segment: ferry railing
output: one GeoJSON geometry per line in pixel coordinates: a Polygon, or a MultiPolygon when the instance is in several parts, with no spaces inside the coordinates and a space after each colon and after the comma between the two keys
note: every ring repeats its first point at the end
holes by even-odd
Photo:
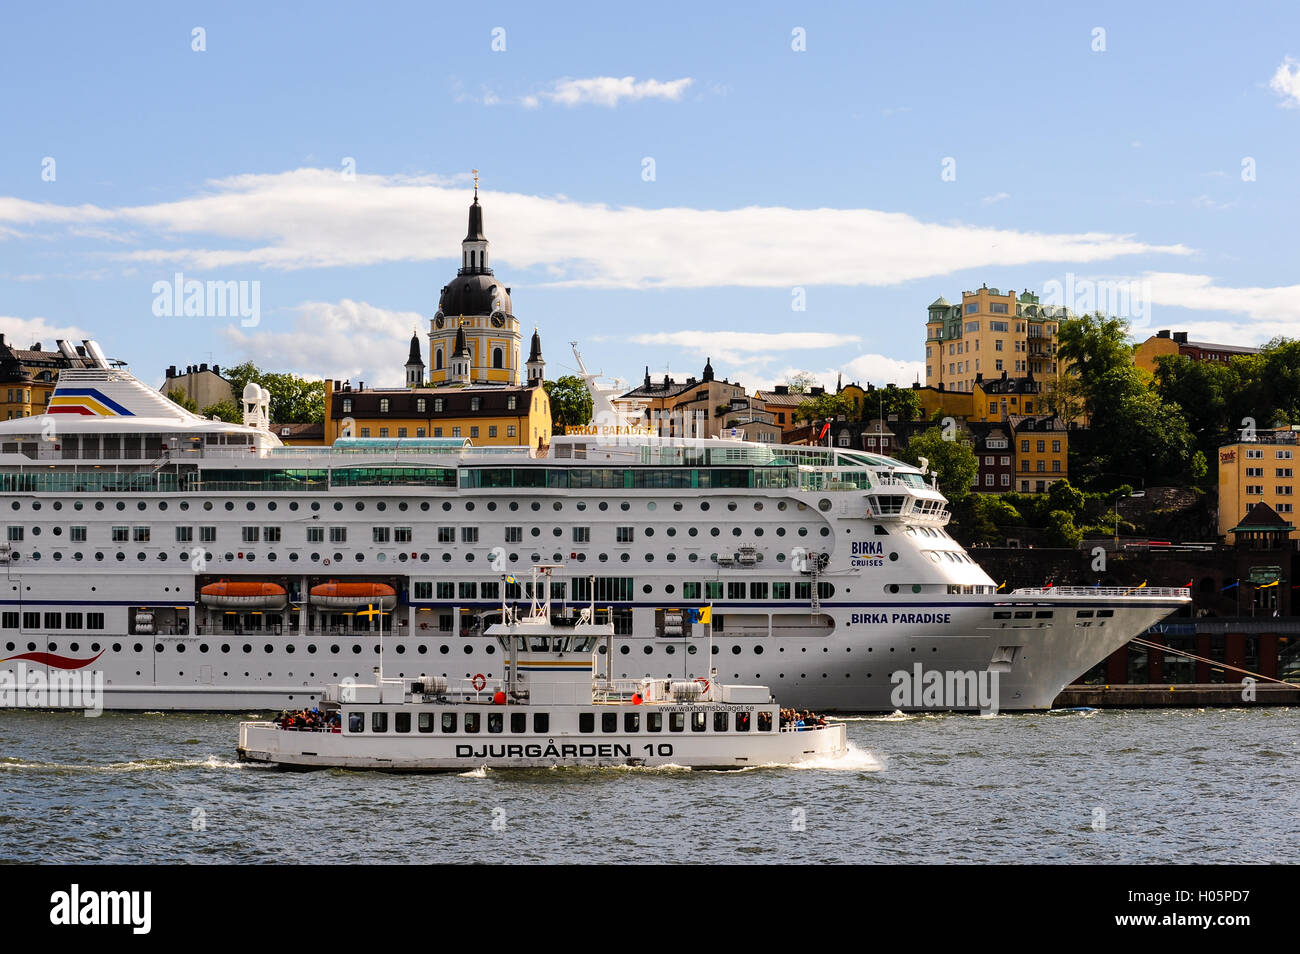
{"type": "Polygon", "coordinates": [[[1118,597],[1191,599],[1191,589],[1186,587],[1156,587],[1135,585],[1130,587],[1109,587],[1063,586],[1018,588],[1010,592],[1009,596],[1051,596],[1055,595],[1073,598],[1114,598],[1118,597]]]}

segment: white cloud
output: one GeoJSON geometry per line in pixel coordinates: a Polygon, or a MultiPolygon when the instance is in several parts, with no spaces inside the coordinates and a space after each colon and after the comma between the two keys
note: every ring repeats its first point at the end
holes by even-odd
{"type": "Polygon", "coordinates": [[[15,348],[26,349],[35,343],[40,343],[45,350],[54,350],[56,339],[63,339],[74,345],[78,344],[84,339],[92,337],[90,333],[80,327],[54,324],[44,317],[24,318],[9,316],[0,316],[0,333],[4,334],[6,343],[15,348]]]}
{"type": "MultiPolygon", "coordinates": [[[[1237,322],[1226,320],[1180,322],[1177,330],[1189,330],[1196,339],[1243,345],[1260,344],[1275,336],[1296,337],[1300,327],[1300,285],[1267,287],[1231,287],[1216,285],[1212,276],[1180,273],[1147,272],[1142,280],[1149,283],[1151,304],[1242,315],[1249,320],[1237,322]]],[[[1172,323],[1166,317],[1154,316],[1150,323],[1158,327],[1171,327],[1172,323]]]]}
{"type": "MultiPolygon", "coordinates": [[[[638,81],[632,76],[620,77],[601,76],[581,79],[562,79],[554,82],[548,90],[539,94],[540,98],[566,106],[591,104],[614,108],[623,100],[636,101],[647,99],[678,101],[694,81],[689,77],[663,82],[652,79],[638,81]]],[[[536,105],[537,97],[525,97],[534,101],[530,105],[536,105]]]]}
{"type": "Polygon", "coordinates": [[[1286,57],[1278,67],[1269,84],[1270,88],[1282,98],[1282,106],[1289,108],[1295,108],[1300,107],[1300,62],[1290,57],[1286,57]]]}
{"type": "Polygon", "coordinates": [[[671,345],[697,354],[727,362],[756,361],[761,365],[785,356],[783,353],[793,350],[833,348],[860,341],[860,336],[814,332],[757,333],[751,332],[686,330],[685,331],[649,333],[631,336],[631,343],[643,345],[671,345]]]}
{"type": "MultiPolygon", "coordinates": [[[[673,207],[655,209],[577,202],[564,197],[484,192],[486,232],[492,238],[495,259],[512,267],[545,269],[552,286],[604,288],[790,287],[812,285],[885,286],[978,268],[1003,268],[1041,262],[1084,263],[1137,254],[1191,254],[1183,245],[1155,245],[1118,233],[1046,233],[922,221],[907,214],[866,209],[798,209],[757,205],[728,210],[673,207]]],[[[67,207],[0,198],[0,221],[73,225],[116,223],[144,234],[134,250],[103,253],[112,260],[146,266],[220,272],[232,278],[246,277],[238,270],[322,268],[449,258],[463,233],[467,202],[466,189],[453,179],[431,176],[342,175],[333,169],[303,169],[277,174],[241,175],[211,182],[202,194],[152,205],[106,209],[90,206],[67,207]]]]}
{"type": "Polygon", "coordinates": [[[719,376],[743,384],[748,394],[758,390],[767,390],[778,384],[784,384],[795,374],[806,372],[814,376],[815,384],[833,391],[841,377],[844,384],[856,382],[865,387],[869,383],[879,386],[892,383],[900,387],[907,387],[918,378],[923,384],[925,379],[923,362],[906,361],[874,353],[863,353],[836,367],[824,367],[816,369],[788,365],[778,371],[759,365],[740,364],[726,369],[717,369],[719,376]]]}
{"type": "Polygon", "coordinates": [[[980,201],[983,206],[990,206],[998,203],[1010,198],[1010,194],[1006,192],[997,192],[999,193],[983,197],[980,201]]]}
{"type": "Polygon", "coordinates": [[[245,329],[232,325],[219,330],[240,357],[277,370],[290,370],[312,378],[329,377],[364,382],[369,386],[396,387],[404,384],[404,363],[408,352],[409,338],[413,328],[421,332],[422,349],[427,352],[423,335],[426,320],[419,313],[387,310],[367,303],[345,299],[336,303],[310,302],[297,306],[292,329],[288,331],[272,331],[259,328],[245,329]]]}

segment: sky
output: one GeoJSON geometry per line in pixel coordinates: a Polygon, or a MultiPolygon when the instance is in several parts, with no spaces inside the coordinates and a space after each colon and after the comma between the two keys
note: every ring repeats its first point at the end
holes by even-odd
{"type": "Polygon", "coordinates": [[[907,383],[923,377],[926,305],[983,286],[1036,292],[1054,303],[1120,313],[1141,341],[1160,328],[1189,332],[1191,339],[1250,345],[1300,333],[1300,280],[1294,224],[1300,217],[1300,7],[1292,3],[674,4],[193,3],[51,4],[6,4],[0,16],[0,331],[19,346],[90,337],[155,386],[169,365],[240,363],[383,386],[401,385],[411,330],[427,333],[441,287],[455,275],[476,168],[493,263],[526,333],[540,329],[549,378],[574,372],[573,340],[589,369],[636,383],[643,374],[699,375],[704,364],[753,391],[806,369],[824,382],[907,383]],[[170,300],[177,279],[243,294],[240,311],[170,300]]]}

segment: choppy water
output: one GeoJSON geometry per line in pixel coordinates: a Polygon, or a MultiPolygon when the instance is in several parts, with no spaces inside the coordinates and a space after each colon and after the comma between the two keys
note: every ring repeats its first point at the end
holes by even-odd
{"type": "Polygon", "coordinates": [[[848,721],[855,755],[848,768],[759,768],[733,773],[669,770],[564,770],[408,776],[340,772],[286,773],[235,761],[236,716],[110,713],[93,720],[77,714],[0,712],[0,861],[192,863],[215,862],[872,862],[1251,863],[1300,861],[1300,710],[1286,709],[1095,712],[977,717],[962,715],[863,717],[848,721]]]}

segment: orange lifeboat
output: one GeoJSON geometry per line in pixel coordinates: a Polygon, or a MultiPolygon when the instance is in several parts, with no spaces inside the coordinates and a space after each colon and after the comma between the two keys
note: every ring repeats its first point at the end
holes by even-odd
{"type": "Polygon", "coordinates": [[[311,587],[310,594],[311,603],[320,607],[352,609],[375,605],[384,610],[394,610],[397,601],[395,588],[387,584],[368,582],[331,582],[311,587]]]}
{"type": "Polygon", "coordinates": [[[223,580],[202,586],[200,593],[200,601],[203,605],[215,607],[238,607],[272,609],[283,609],[289,604],[286,588],[278,584],[262,581],[233,581],[223,580]]]}

